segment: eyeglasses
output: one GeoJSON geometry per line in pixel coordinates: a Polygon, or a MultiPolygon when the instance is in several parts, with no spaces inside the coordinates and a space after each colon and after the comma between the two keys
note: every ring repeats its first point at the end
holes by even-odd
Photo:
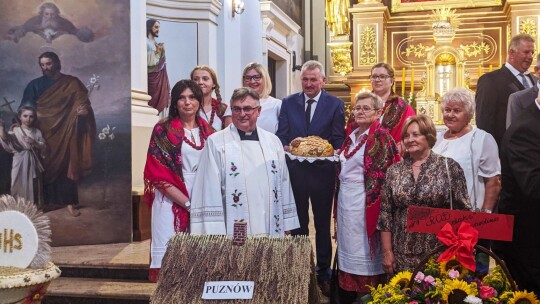
{"type": "Polygon", "coordinates": [[[247,82],[251,81],[252,80],[259,81],[263,78],[262,77],[261,75],[256,75],[248,76],[250,75],[246,75],[244,76],[243,77],[244,81],[247,82]]]}
{"type": "Polygon", "coordinates": [[[370,78],[370,80],[374,81],[379,80],[385,80],[392,77],[393,76],[387,75],[371,75],[370,78]]]}
{"type": "Polygon", "coordinates": [[[244,107],[233,106],[232,108],[231,108],[234,113],[238,114],[242,112],[243,110],[247,115],[251,115],[253,112],[255,110],[259,108],[259,106],[255,107],[248,106],[244,107]]]}
{"type": "Polygon", "coordinates": [[[357,107],[353,108],[353,111],[357,112],[361,112],[366,113],[376,110],[377,109],[371,108],[370,108],[366,106],[367,107],[357,107]]]}

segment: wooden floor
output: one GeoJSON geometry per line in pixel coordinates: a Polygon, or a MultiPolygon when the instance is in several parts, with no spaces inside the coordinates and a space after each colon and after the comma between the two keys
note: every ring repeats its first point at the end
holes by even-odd
{"type": "Polygon", "coordinates": [[[53,262],[58,265],[101,265],[109,267],[112,266],[144,266],[148,267],[149,263],[150,249],[150,240],[146,240],[141,242],[95,245],[77,246],[53,247],[52,252],[53,262]]]}

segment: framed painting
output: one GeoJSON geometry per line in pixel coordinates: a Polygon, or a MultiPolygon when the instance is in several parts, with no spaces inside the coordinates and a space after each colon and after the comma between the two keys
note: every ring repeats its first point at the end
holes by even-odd
{"type": "Polygon", "coordinates": [[[393,13],[405,12],[422,11],[438,9],[445,7],[448,8],[472,8],[494,6],[498,6],[502,5],[502,0],[434,0],[392,0],[391,11],[393,13]]]}
{"type": "Polygon", "coordinates": [[[21,125],[32,129],[33,142],[39,142],[39,149],[32,145],[28,149],[31,160],[26,161],[20,147],[11,143],[0,147],[0,193],[23,197],[38,206],[50,219],[53,246],[64,246],[127,242],[132,240],[131,119],[130,0],[104,0],[81,1],[63,0],[48,1],[36,0],[19,1],[13,0],[0,0],[0,99],[0,128],[22,132],[21,125]],[[34,115],[32,119],[21,119],[25,113],[34,115]]]}

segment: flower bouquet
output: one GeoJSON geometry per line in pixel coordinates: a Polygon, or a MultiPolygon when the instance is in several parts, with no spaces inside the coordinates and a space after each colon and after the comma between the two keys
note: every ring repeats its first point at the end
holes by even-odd
{"type": "MultiPolygon", "coordinates": [[[[518,290],[505,265],[494,253],[479,245],[475,246],[477,235],[476,240],[466,245],[457,243],[463,241],[463,237],[455,237],[453,242],[448,249],[441,254],[437,260],[433,259],[434,254],[444,249],[444,245],[438,248],[428,255],[416,268],[413,272],[407,271],[400,272],[393,277],[388,284],[371,287],[371,299],[362,298],[369,303],[398,303],[421,304],[463,303],[484,304],[490,303],[499,304],[540,304],[535,294],[531,292],[518,290]],[[498,263],[486,275],[474,271],[475,267],[473,255],[473,249],[491,256],[498,263]]],[[[448,244],[439,237],[443,243],[448,244]]]]}

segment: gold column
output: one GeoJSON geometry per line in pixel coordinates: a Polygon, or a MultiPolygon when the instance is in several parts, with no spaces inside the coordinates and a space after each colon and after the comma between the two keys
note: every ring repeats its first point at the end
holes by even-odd
{"type": "Polygon", "coordinates": [[[351,88],[351,97],[363,89],[371,89],[369,78],[371,67],[378,62],[386,62],[387,60],[385,37],[386,37],[386,23],[390,17],[388,7],[376,0],[374,1],[361,1],[353,6],[350,10],[353,22],[353,48],[352,57],[353,69],[352,73],[348,76],[347,83],[351,88]]]}

